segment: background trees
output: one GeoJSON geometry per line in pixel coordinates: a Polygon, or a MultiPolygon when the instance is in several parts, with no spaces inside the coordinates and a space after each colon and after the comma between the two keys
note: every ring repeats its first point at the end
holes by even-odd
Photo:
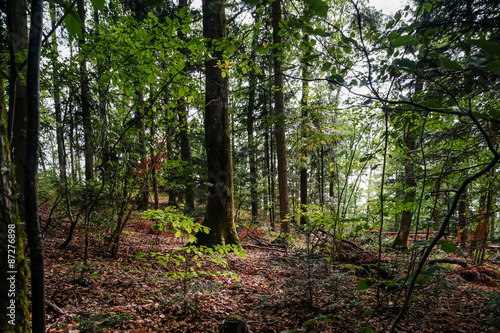
{"type": "MultiPolygon", "coordinates": [[[[332,220],[323,229],[336,240],[360,235],[363,230],[382,228],[398,234],[393,244],[405,250],[418,235],[432,240],[420,258],[422,264],[444,234],[456,235],[462,247],[470,240],[473,261],[482,262],[487,238],[495,238],[498,212],[498,155],[500,116],[498,110],[499,26],[495,0],[418,1],[390,16],[353,3],[320,0],[259,2],[254,0],[218,2],[204,1],[201,9],[188,2],[126,1],[77,1],[76,5],[63,0],[46,6],[45,35],[41,67],[41,104],[24,92],[25,84],[36,84],[35,80],[26,80],[27,29],[26,6],[22,1],[6,1],[8,37],[4,36],[2,74],[9,73],[9,130],[18,184],[36,194],[36,172],[40,173],[40,195],[70,226],[67,239],[61,246],[67,247],[80,223],[88,240],[99,229],[107,252],[117,257],[122,231],[137,210],[184,204],[184,212],[213,229],[209,235],[199,234],[198,244],[238,244],[235,223],[241,228],[251,223],[286,233],[306,230],[293,222],[309,223],[318,211],[332,220]],[[23,102],[31,107],[32,130],[40,129],[40,145],[34,131],[24,143],[23,102]],[[39,127],[35,118],[38,104],[41,110],[39,127]],[[33,159],[25,165],[25,156],[33,159]]],[[[37,214],[35,209],[26,216],[27,222],[37,234],[37,214]]],[[[26,197],[26,211],[37,206],[37,197],[26,197]]]]}

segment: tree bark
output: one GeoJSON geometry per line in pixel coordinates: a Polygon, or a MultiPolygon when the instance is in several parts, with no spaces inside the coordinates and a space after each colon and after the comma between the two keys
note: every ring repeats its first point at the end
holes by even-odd
{"type": "Polygon", "coordinates": [[[37,176],[39,156],[40,99],[39,84],[41,45],[43,29],[43,0],[32,0],[30,33],[28,50],[27,73],[27,97],[28,101],[27,118],[27,130],[25,178],[25,208],[27,237],[30,250],[31,267],[32,307],[32,330],[36,333],[45,333],[46,329],[45,310],[44,254],[43,256],[44,248],[39,225],[38,208],[38,180],[37,176]]]}
{"type": "Polygon", "coordinates": [[[15,197],[13,171],[11,162],[8,139],[7,120],[4,97],[3,78],[0,74],[0,170],[3,170],[0,174],[0,268],[0,296],[0,308],[2,312],[0,319],[0,331],[5,333],[18,332],[30,332],[29,308],[27,280],[29,275],[27,261],[24,256],[23,237],[24,231],[20,223],[15,197]]]}
{"type": "Polygon", "coordinates": [[[290,221],[288,217],[289,213],[289,203],[287,165],[286,156],[285,124],[286,118],[284,112],[283,77],[281,67],[282,63],[280,59],[281,36],[279,35],[280,29],[279,25],[281,21],[281,0],[277,0],[271,4],[272,6],[273,45],[274,43],[273,53],[274,75],[274,95],[275,107],[276,125],[275,129],[276,133],[277,157],[278,161],[278,178],[279,194],[280,210],[281,232],[286,234],[291,232],[291,228],[290,221]]]}
{"type": "MultiPolygon", "coordinates": [[[[20,76],[26,74],[23,55],[26,51],[28,47],[27,15],[26,10],[27,7],[26,0],[7,0],[6,5],[8,33],[10,60],[9,101],[8,126],[8,137],[11,147],[12,160],[15,166],[16,192],[22,196],[25,181],[24,167],[26,163],[26,126],[27,104],[26,86],[20,76]]],[[[22,200],[18,200],[20,211],[21,219],[24,220],[24,204],[22,200]]]]}
{"type": "Polygon", "coordinates": [[[205,135],[205,143],[210,186],[204,225],[210,228],[209,234],[197,233],[197,244],[209,246],[233,244],[240,245],[234,223],[233,175],[231,149],[228,102],[228,77],[223,77],[222,72],[217,63],[222,60],[223,51],[217,48],[214,42],[220,42],[222,38],[226,36],[226,21],[224,7],[220,6],[218,0],[202,0],[203,20],[203,35],[208,41],[208,47],[212,55],[211,59],[205,61],[206,80],[205,85],[205,115],[204,119],[205,135]],[[217,9],[214,13],[213,9],[217,9]]]}

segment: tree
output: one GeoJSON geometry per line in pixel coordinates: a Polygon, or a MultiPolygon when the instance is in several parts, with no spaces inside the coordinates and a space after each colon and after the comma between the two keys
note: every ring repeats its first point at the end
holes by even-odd
{"type": "MultiPolygon", "coordinates": [[[[80,78],[81,100],[81,108],[83,121],[84,143],[85,173],[85,178],[87,182],[94,180],[94,153],[92,131],[92,122],[90,105],[89,84],[86,61],[83,56],[80,61],[80,78]]],[[[86,18],[85,5],[84,0],[78,0],[77,3],[79,17],[81,21],[81,30],[79,42],[81,49],[83,50],[85,43],[86,24],[85,26],[86,18]]]]}
{"type": "Polygon", "coordinates": [[[25,178],[25,204],[26,228],[30,253],[31,282],[32,294],[32,330],[36,333],[46,332],[45,311],[44,251],[43,242],[40,230],[38,211],[38,176],[39,154],[40,106],[40,59],[42,43],[43,25],[43,0],[32,0],[31,11],[31,18],[27,64],[27,98],[28,102],[27,115],[27,132],[25,178]]]}
{"type": "MultiPolygon", "coordinates": [[[[27,18],[26,8],[26,0],[8,0],[6,4],[7,16],[7,22],[9,34],[10,68],[9,91],[8,135],[11,146],[13,162],[15,166],[15,171],[16,183],[19,189],[17,193],[22,194],[24,186],[24,169],[26,154],[26,117],[27,111],[26,86],[22,78],[26,73],[25,61],[26,59],[25,55],[28,45],[27,18]]],[[[21,208],[20,216],[24,216],[24,212],[21,208]]],[[[24,207],[20,201],[20,208],[24,207]]]]}
{"type": "Polygon", "coordinates": [[[276,140],[278,167],[278,177],[279,197],[280,209],[281,233],[291,233],[291,225],[288,217],[289,213],[289,204],[288,181],[286,153],[285,123],[286,119],[284,111],[283,77],[280,49],[282,43],[282,39],[280,35],[280,26],[282,9],[281,6],[281,0],[276,0],[272,5],[272,14],[273,42],[274,46],[273,51],[274,75],[274,104],[276,120],[275,130],[276,140]]]}
{"type": "Polygon", "coordinates": [[[0,331],[7,333],[16,332],[30,332],[28,292],[28,268],[27,261],[24,256],[23,237],[24,231],[20,223],[17,205],[14,195],[14,180],[10,155],[6,122],[7,117],[5,107],[3,85],[3,77],[0,75],[0,167],[1,171],[0,176],[0,258],[1,262],[0,281],[0,306],[2,313],[0,320],[0,331]]]}
{"type": "MultiPolygon", "coordinates": [[[[179,97],[178,100],[178,108],[177,108],[179,120],[180,133],[181,155],[181,159],[186,163],[184,175],[186,185],[185,192],[185,204],[184,209],[187,214],[191,213],[194,209],[194,198],[193,177],[192,172],[191,151],[189,139],[188,112],[184,97],[179,97]]],[[[188,4],[187,0],[179,0],[179,9],[185,8],[188,9],[188,4]]],[[[185,42],[187,38],[180,28],[179,31],[179,38],[185,42]]],[[[187,56],[187,51],[183,48],[182,53],[187,56]]]]}
{"type": "Polygon", "coordinates": [[[223,51],[220,44],[226,35],[226,22],[224,6],[215,0],[203,0],[202,4],[203,20],[203,35],[208,41],[208,48],[211,53],[211,57],[205,61],[205,115],[204,119],[205,137],[205,145],[210,186],[205,216],[204,225],[210,228],[209,234],[197,233],[197,244],[211,246],[219,244],[224,245],[234,244],[239,245],[239,241],[234,223],[233,174],[228,105],[228,78],[223,69],[223,51]]]}

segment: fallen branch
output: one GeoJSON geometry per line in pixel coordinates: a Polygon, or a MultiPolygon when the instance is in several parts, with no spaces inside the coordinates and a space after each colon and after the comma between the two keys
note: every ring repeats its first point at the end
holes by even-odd
{"type": "Polygon", "coordinates": [[[255,248],[269,250],[284,252],[286,252],[287,251],[281,248],[271,247],[266,246],[262,246],[251,244],[242,244],[242,247],[255,248]]]}
{"type": "Polygon", "coordinates": [[[450,259],[435,259],[433,260],[429,260],[428,259],[427,264],[431,265],[441,263],[446,263],[459,265],[467,269],[468,265],[466,262],[458,260],[450,259]]]}

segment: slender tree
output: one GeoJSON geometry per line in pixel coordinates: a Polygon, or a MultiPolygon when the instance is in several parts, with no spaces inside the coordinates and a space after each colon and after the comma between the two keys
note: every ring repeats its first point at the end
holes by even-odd
{"type": "Polygon", "coordinates": [[[40,92],[39,88],[41,44],[43,31],[43,0],[32,0],[31,9],[31,17],[27,64],[27,98],[28,102],[27,117],[27,136],[25,176],[25,208],[27,237],[30,251],[32,302],[32,331],[36,333],[45,333],[46,329],[45,314],[45,292],[44,269],[44,247],[39,225],[38,206],[38,185],[39,139],[40,117],[40,92]]]}
{"type": "MultiPolygon", "coordinates": [[[[194,210],[194,191],[191,158],[191,151],[189,138],[188,115],[188,110],[184,98],[178,98],[178,105],[177,109],[178,113],[180,130],[181,160],[186,163],[184,175],[186,187],[185,192],[185,202],[184,211],[189,214],[194,210]]],[[[179,7],[180,9],[188,7],[188,0],[179,0],[179,7]]],[[[180,40],[186,41],[186,36],[180,28],[178,32],[180,40]]],[[[181,52],[187,56],[187,51],[184,47],[181,52]]]]}
{"type": "MultiPolygon", "coordinates": [[[[87,69],[87,63],[84,57],[82,57],[80,63],[80,77],[81,99],[81,106],[83,122],[84,142],[85,175],[86,181],[92,181],[94,177],[93,145],[92,130],[89,89],[89,85],[87,69]]],[[[85,5],[84,0],[77,0],[78,14],[82,23],[81,30],[81,36],[79,40],[80,46],[83,52],[85,42],[86,24],[85,26],[86,18],[85,5]]]]}
{"type": "Polygon", "coordinates": [[[280,60],[280,49],[282,41],[280,34],[280,24],[282,15],[281,0],[276,0],[272,5],[272,14],[273,42],[274,46],[273,51],[274,75],[274,101],[275,115],[277,120],[275,128],[278,166],[278,177],[279,197],[280,209],[281,233],[290,233],[291,229],[290,221],[288,218],[289,213],[288,180],[286,154],[285,121],[284,104],[282,63],[280,60]]]}

